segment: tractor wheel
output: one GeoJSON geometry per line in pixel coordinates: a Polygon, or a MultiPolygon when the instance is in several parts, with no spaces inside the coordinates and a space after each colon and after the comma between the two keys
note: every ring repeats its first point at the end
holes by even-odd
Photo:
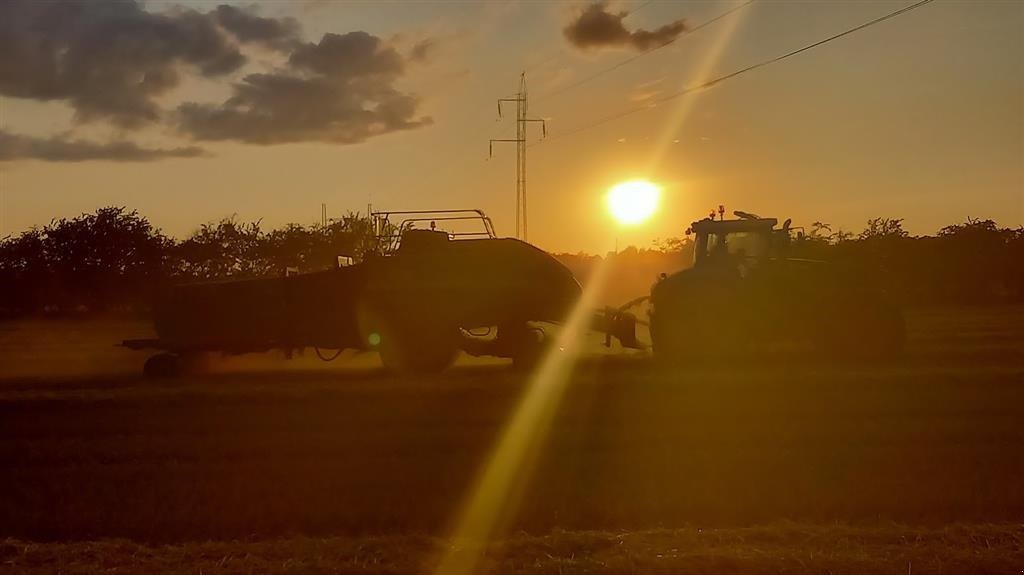
{"type": "Polygon", "coordinates": [[[154,355],[147,359],[143,368],[144,377],[156,379],[164,379],[176,377],[180,372],[181,365],[179,356],[175,354],[165,352],[154,355]]]}
{"type": "Polygon", "coordinates": [[[652,315],[649,328],[652,345],[652,355],[657,365],[668,368],[675,367],[682,363],[685,355],[685,346],[678,326],[667,321],[659,315],[652,315]]]}
{"type": "Polygon", "coordinates": [[[717,308],[703,309],[691,307],[682,310],[675,310],[671,313],[656,312],[651,318],[650,331],[652,343],[652,352],[656,362],[663,367],[672,368],[688,365],[700,365],[727,358],[741,357],[747,350],[745,341],[736,321],[719,321],[712,312],[717,308]]]}

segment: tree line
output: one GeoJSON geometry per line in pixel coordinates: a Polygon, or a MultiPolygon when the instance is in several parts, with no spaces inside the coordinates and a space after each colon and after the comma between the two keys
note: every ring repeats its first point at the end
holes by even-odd
{"type": "Polygon", "coordinates": [[[907,304],[939,304],[948,303],[971,304],[1024,302],[1024,228],[1000,228],[993,220],[968,218],[964,222],[943,227],[932,236],[910,236],[903,228],[903,218],[876,218],[868,221],[865,229],[856,235],[832,230],[830,225],[819,222],[814,223],[803,241],[797,243],[797,254],[804,258],[830,260],[844,265],[861,277],[878,284],[896,299],[907,304]]]}
{"type": "MultiPolygon", "coordinates": [[[[1001,228],[993,220],[968,218],[964,222],[943,227],[935,235],[911,236],[903,227],[904,220],[900,218],[873,218],[859,234],[833,228],[827,223],[815,222],[806,230],[800,230],[790,245],[788,257],[824,261],[840,267],[851,280],[874,285],[887,292],[892,299],[903,305],[992,304],[1024,303],[1024,228],[1001,228]]],[[[611,305],[624,302],[647,292],[660,273],[671,273],[689,266],[693,260],[693,241],[685,235],[656,241],[651,248],[630,247],[612,256],[615,264],[610,267],[604,304],[611,305]]],[[[555,254],[581,279],[586,278],[601,258],[587,254],[555,254]]]]}
{"type": "MultiPolygon", "coordinates": [[[[359,260],[379,252],[370,219],[354,212],[329,223],[306,226],[295,224],[265,230],[260,222],[243,222],[234,217],[202,225],[183,241],[168,237],[137,212],[121,207],[108,207],[70,219],[61,219],[0,241],[0,316],[44,312],[134,310],[145,311],[159,289],[180,282],[280,276],[288,269],[305,272],[334,268],[340,254],[359,260]]],[[[846,267],[866,281],[878,283],[900,302],[924,304],[1024,302],[1024,228],[1000,228],[994,221],[970,219],[944,228],[929,236],[910,236],[903,228],[902,218],[875,218],[858,234],[834,230],[827,223],[815,222],[792,247],[791,256],[830,261],[846,267]]],[[[613,255],[615,263],[609,304],[644,294],[659,274],[684,268],[692,261],[692,244],[686,236],[657,242],[649,248],[629,248],[613,255]]],[[[599,257],[586,254],[554,254],[583,280],[599,257]]]]}
{"type": "Polygon", "coordinates": [[[239,278],[252,278],[282,275],[288,268],[302,273],[335,267],[339,254],[361,259],[377,248],[370,220],[353,212],[328,224],[307,226],[292,224],[266,231],[259,222],[244,222],[232,217],[205,224],[184,240],[169,238],[137,212],[121,207],[108,207],[70,219],[61,219],[0,241],[0,315],[42,312],[145,310],[158,290],[173,283],[239,278]]]}

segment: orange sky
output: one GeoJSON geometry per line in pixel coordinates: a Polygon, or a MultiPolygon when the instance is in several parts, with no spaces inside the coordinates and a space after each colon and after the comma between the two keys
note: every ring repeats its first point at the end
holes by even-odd
{"type": "MultiPolygon", "coordinates": [[[[529,148],[530,240],[548,250],[603,252],[618,243],[645,245],[655,238],[681,234],[688,223],[719,204],[808,225],[816,219],[858,232],[870,216],[904,217],[911,233],[929,233],[968,216],[990,218],[1006,226],[1024,225],[1024,2],[937,2],[833,43],[697,93],[572,136],[559,135],[692,84],[804,45],[903,6],[910,2],[786,2],[761,0],[725,19],[586,84],[551,97],[544,95],[637,54],[628,48],[579,51],[560,32],[580,4],[528,2],[332,2],[259,5],[260,15],[296,17],[308,42],[327,34],[363,30],[385,39],[405,54],[414,43],[430,38],[432,46],[426,62],[410,62],[397,85],[421,98],[416,114],[433,118],[430,125],[378,136],[357,144],[200,142],[210,157],[137,162],[2,162],[2,235],[109,204],[132,206],[173,236],[185,236],[203,222],[233,214],[271,226],[318,221],[321,201],[335,214],[367,208],[406,209],[480,207],[493,217],[500,233],[513,233],[515,149],[503,146],[487,161],[487,138],[510,137],[515,126],[507,120],[496,123],[494,99],[515,93],[519,71],[526,69],[534,115],[547,118],[551,140],[529,148]],[[647,226],[619,230],[603,211],[602,195],[611,184],[631,178],[647,178],[665,185],[661,210],[647,226]]],[[[79,138],[130,138],[143,144],[166,147],[189,146],[195,143],[164,125],[132,131],[100,123],[78,124],[68,103],[4,97],[0,114],[3,130],[42,137],[69,131],[79,138]]],[[[652,30],[681,17],[697,25],[738,2],[655,2],[642,6],[623,23],[652,30]]],[[[160,103],[224,100],[230,82],[251,69],[247,68],[228,78],[187,78],[160,103]]],[[[271,55],[252,57],[251,67],[277,65],[271,55]]],[[[172,10],[171,4],[150,3],[149,11],[172,10]]],[[[215,7],[190,2],[196,11],[215,7]]],[[[640,3],[612,4],[625,10],[640,3]]]]}

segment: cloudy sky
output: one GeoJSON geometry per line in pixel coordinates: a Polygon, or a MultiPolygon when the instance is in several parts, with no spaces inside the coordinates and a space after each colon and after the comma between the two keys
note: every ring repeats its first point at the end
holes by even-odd
{"type": "Polygon", "coordinates": [[[1024,225],[1024,2],[938,1],[815,49],[678,98],[673,93],[843,31],[912,2],[669,1],[569,2],[279,2],[228,4],[197,2],[39,2],[12,0],[0,6],[0,236],[109,204],[135,207],[170,235],[185,236],[201,223],[233,214],[272,225],[318,221],[322,201],[333,214],[366,209],[484,208],[506,235],[514,231],[514,148],[500,146],[488,161],[488,139],[514,136],[513,122],[497,121],[495,99],[515,94],[520,72],[526,71],[532,115],[547,119],[548,139],[531,133],[528,183],[531,241],[550,250],[604,252],[618,242],[645,245],[655,238],[677,235],[714,205],[791,218],[800,226],[819,220],[858,231],[869,216],[904,217],[912,233],[928,233],[969,216],[992,218],[1004,225],[1024,225]],[[604,214],[601,197],[611,184],[633,178],[648,178],[665,186],[662,209],[649,225],[621,230],[604,214]]]}

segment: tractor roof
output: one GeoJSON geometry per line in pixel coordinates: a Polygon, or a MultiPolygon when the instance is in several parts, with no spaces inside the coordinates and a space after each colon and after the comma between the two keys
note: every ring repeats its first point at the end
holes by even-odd
{"type": "Polygon", "coordinates": [[[713,220],[708,218],[691,223],[692,230],[697,233],[711,233],[751,231],[763,231],[773,229],[777,224],[777,218],[749,218],[730,220],[713,220]]]}

